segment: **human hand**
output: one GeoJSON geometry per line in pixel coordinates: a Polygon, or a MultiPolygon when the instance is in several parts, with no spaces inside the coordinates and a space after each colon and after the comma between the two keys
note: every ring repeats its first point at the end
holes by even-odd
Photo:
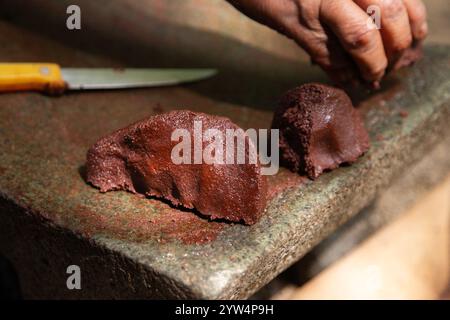
{"type": "Polygon", "coordinates": [[[353,82],[357,79],[362,79],[376,87],[387,69],[395,64],[404,51],[414,43],[422,41],[427,34],[426,9],[421,0],[227,0],[235,7],[250,17],[276,30],[297,42],[310,56],[313,62],[321,66],[332,79],[340,83],[353,82]],[[372,5],[378,6],[380,10],[380,28],[379,30],[367,12],[367,8],[372,5]]]}

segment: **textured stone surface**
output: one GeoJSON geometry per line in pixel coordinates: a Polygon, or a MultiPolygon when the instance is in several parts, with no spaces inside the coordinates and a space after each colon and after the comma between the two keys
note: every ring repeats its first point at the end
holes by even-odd
{"type": "MultiPolygon", "coordinates": [[[[12,262],[18,272],[24,297],[145,298],[155,297],[240,298],[248,296],[304,254],[370,202],[397,174],[408,171],[408,165],[427,154],[429,148],[449,133],[450,109],[449,47],[426,47],[425,59],[409,70],[404,70],[392,76],[377,94],[365,96],[359,105],[371,137],[371,150],[353,165],[323,175],[316,182],[309,182],[283,170],[272,180],[272,199],[266,213],[258,223],[250,227],[234,224],[211,223],[189,212],[178,211],[157,200],[139,199],[126,192],[101,193],[84,183],[82,177],[86,151],[100,136],[149,115],[183,107],[228,117],[242,127],[269,128],[272,115],[270,109],[282,92],[304,81],[322,81],[322,76],[307,64],[289,61],[228,40],[214,48],[228,58],[252,57],[251,62],[243,65],[231,61],[216,61],[222,69],[220,76],[210,81],[182,87],[109,92],[72,93],[59,98],[50,98],[35,93],[0,95],[0,189],[1,199],[0,252],[12,262]],[[65,283],[68,264],[79,264],[83,273],[83,291],[67,291],[65,283]],[[196,245],[184,242],[184,235],[209,229],[218,234],[215,240],[196,245]],[[189,224],[172,225],[171,215],[188,219],[189,224]],[[222,48],[235,48],[232,55],[223,54],[222,48]]],[[[0,40],[6,44],[15,34],[15,44],[2,49],[0,57],[3,61],[56,61],[68,66],[149,65],[139,61],[156,61],[149,58],[151,53],[160,51],[143,46],[142,51],[124,50],[131,55],[116,56],[110,60],[97,54],[100,50],[97,46],[94,54],[64,45],[1,21],[0,26],[0,40]]],[[[180,56],[166,55],[163,67],[174,61],[184,61],[171,66],[214,66],[214,54],[202,64],[203,57],[195,59],[187,53],[204,53],[189,49],[181,50],[180,56]]],[[[216,36],[185,30],[187,38],[192,37],[206,43],[216,36]]],[[[114,50],[129,49],[127,42],[114,41],[114,50]]],[[[86,32],[100,43],[103,38],[96,38],[89,27],[86,32]]]]}
{"type": "MultiPolygon", "coordinates": [[[[151,103],[138,103],[123,105],[105,97],[120,96],[120,93],[95,93],[49,98],[35,94],[1,95],[0,121],[1,137],[0,147],[2,210],[1,248],[28,281],[22,280],[29,288],[24,288],[24,295],[42,296],[43,280],[39,269],[48,276],[49,294],[113,297],[189,297],[232,298],[245,297],[269,280],[366,205],[380,188],[409,163],[425,154],[429,147],[448,133],[448,122],[450,118],[448,57],[446,48],[428,48],[426,59],[413,68],[398,74],[384,91],[363,102],[361,106],[372,141],[372,149],[352,166],[325,174],[314,182],[295,186],[279,195],[271,202],[260,222],[250,227],[239,225],[224,225],[215,241],[199,245],[184,244],[152,227],[152,219],[161,219],[173,209],[157,200],[142,200],[124,192],[101,194],[83,182],[79,170],[84,162],[85,152],[96,138],[151,110],[151,103]],[[75,293],[67,291],[55,275],[65,278],[64,265],[79,264],[93,277],[85,280],[87,290],[75,293]],[[48,270],[39,257],[46,257],[48,270]],[[401,115],[407,110],[407,118],[401,115]],[[36,273],[35,277],[25,274],[36,273]]],[[[206,222],[199,218],[197,228],[207,226],[206,222]]],[[[232,120],[240,118],[231,114],[232,120]]]]}
{"type": "Polygon", "coordinates": [[[398,175],[371,203],[316,246],[298,261],[252,296],[251,299],[268,299],[277,298],[288,299],[289,293],[301,286],[353,250],[362,242],[382,228],[398,218],[437,185],[450,173],[450,134],[431,150],[420,160],[408,167],[408,174],[398,175]]]}

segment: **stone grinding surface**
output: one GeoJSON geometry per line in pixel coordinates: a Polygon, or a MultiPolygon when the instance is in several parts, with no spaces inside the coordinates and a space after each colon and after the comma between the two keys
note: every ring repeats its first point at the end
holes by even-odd
{"type": "MultiPolygon", "coordinates": [[[[158,200],[138,198],[126,192],[115,192],[104,194],[86,184],[82,178],[86,151],[99,137],[147,116],[181,107],[226,116],[243,128],[269,128],[272,112],[217,101],[198,93],[195,86],[115,92],[94,92],[66,95],[59,98],[51,98],[33,93],[0,95],[0,190],[2,207],[15,207],[0,212],[12,220],[17,215],[34,218],[29,228],[40,225],[53,226],[54,233],[36,233],[36,237],[29,239],[34,248],[45,235],[38,250],[67,250],[63,260],[95,258],[101,260],[103,269],[117,274],[111,277],[116,283],[101,282],[85,295],[89,297],[105,297],[107,292],[116,297],[150,297],[245,298],[287,267],[367,204],[379,190],[413,161],[422,157],[433,144],[449,133],[450,110],[449,47],[425,47],[425,58],[409,70],[402,70],[388,78],[378,93],[365,97],[359,107],[370,135],[371,145],[369,152],[354,164],[323,175],[313,183],[286,170],[269,179],[269,193],[272,198],[262,219],[252,227],[208,221],[189,212],[178,211],[158,200]],[[81,249],[73,253],[71,243],[76,242],[75,234],[82,239],[81,249]],[[117,270],[126,270],[129,276],[123,275],[117,270]],[[127,285],[132,289],[127,291],[119,289],[127,285]],[[193,235],[199,237],[191,244],[193,235]]],[[[26,245],[15,247],[3,240],[27,239],[32,233],[20,232],[21,224],[3,224],[1,249],[23,263],[25,258],[15,250],[26,250],[26,245]]],[[[35,281],[35,288],[27,294],[36,297],[40,283],[35,281]]],[[[68,51],[63,56],[69,65],[72,53],[68,51]]],[[[93,57],[89,64],[98,65],[93,57]]]]}

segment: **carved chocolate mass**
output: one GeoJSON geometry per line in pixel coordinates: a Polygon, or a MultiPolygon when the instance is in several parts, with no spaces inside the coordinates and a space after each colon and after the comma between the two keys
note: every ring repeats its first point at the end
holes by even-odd
{"type": "MultiPolygon", "coordinates": [[[[229,164],[205,163],[204,159],[194,159],[195,155],[199,155],[194,148],[195,141],[204,153],[210,144],[195,131],[194,122],[203,126],[200,135],[209,129],[216,129],[225,136],[225,130],[230,129],[236,130],[240,128],[226,118],[188,111],[175,111],[148,118],[117,131],[101,139],[90,148],[87,154],[87,181],[104,192],[115,190],[124,190],[165,199],[176,205],[198,210],[202,214],[235,222],[243,221],[247,224],[254,224],[261,215],[266,205],[266,179],[260,173],[261,168],[259,163],[229,164]],[[182,136],[171,137],[175,129],[183,129],[190,137],[189,149],[180,150],[179,145],[182,136]],[[189,159],[189,155],[192,161],[179,163],[180,158],[189,159]],[[173,151],[178,158],[174,164],[173,151]],[[195,163],[199,160],[203,163],[195,163]]],[[[248,161],[250,151],[256,152],[256,149],[247,137],[246,141],[245,156],[248,161]]],[[[225,141],[221,141],[218,145],[224,147],[225,141]]],[[[217,154],[212,152],[213,157],[217,154]]]]}
{"type": "Polygon", "coordinates": [[[274,116],[272,127],[280,130],[280,163],[295,172],[306,174],[313,179],[317,178],[323,171],[336,168],[343,163],[351,163],[357,160],[369,147],[368,135],[361,119],[359,112],[353,107],[350,99],[345,92],[339,89],[320,84],[306,84],[289,91],[281,98],[279,106],[274,116]]]}

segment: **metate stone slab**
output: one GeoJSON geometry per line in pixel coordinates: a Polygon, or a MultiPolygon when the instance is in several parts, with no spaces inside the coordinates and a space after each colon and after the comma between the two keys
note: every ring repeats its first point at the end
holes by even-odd
{"type": "Polygon", "coordinates": [[[381,91],[361,100],[360,107],[370,134],[372,147],[369,152],[355,164],[325,174],[314,182],[298,179],[296,175],[283,170],[272,181],[273,198],[261,220],[252,226],[207,221],[190,211],[180,211],[158,200],[141,198],[125,192],[101,193],[85,183],[82,177],[86,151],[99,137],[145,116],[180,107],[228,116],[243,127],[268,128],[272,112],[236,106],[213,100],[198,93],[189,86],[154,90],[71,94],[56,99],[34,93],[0,95],[0,212],[1,216],[0,250],[14,265],[19,275],[25,297],[108,298],[245,298],[277,275],[365,206],[398,174],[408,174],[408,165],[426,155],[430,148],[449,134],[450,108],[449,47],[426,47],[425,59],[409,70],[403,70],[387,80],[381,91]],[[66,287],[66,269],[71,263],[81,266],[83,290],[68,291],[66,287]]]}

